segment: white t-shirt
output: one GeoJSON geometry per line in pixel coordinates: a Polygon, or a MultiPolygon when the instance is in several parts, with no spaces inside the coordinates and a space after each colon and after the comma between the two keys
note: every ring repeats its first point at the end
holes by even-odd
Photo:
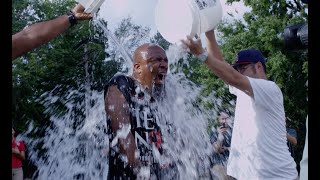
{"type": "Polygon", "coordinates": [[[227,174],[239,180],[262,180],[266,179],[271,180],[295,180],[298,176],[296,168],[296,164],[288,149],[287,142],[284,107],[283,106],[283,96],[281,90],[274,82],[262,79],[256,79],[248,77],[253,90],[254,98],[249,96],[240,90],[230,86],[229,91],[237,96],[236,107],[230,153],[227,168],[227,174]]]}

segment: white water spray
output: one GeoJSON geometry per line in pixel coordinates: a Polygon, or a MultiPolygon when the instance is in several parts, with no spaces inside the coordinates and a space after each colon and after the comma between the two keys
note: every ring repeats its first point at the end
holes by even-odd
{"type": "MultiPolygon", "coordinates": [[[[46,179],[50,180],[63,179],[83,179],[85,180],[106,179],[108,171],[108,163],[107,154],[109,147],[108,137],[106,133],[106,118],[103,93],[94,91],[86,92],[85,100],[77,102],[73,100],[73,96],[82,96],[78,90],[70,90],[67,97],[55,97],[52,92],[44,93],[45,98],[44,105],[48,107],[47,111],[57,111],[50,109],[50,105],[58,100],[65,105],[67,109],[65,114],[61,116],[53,116],[49,119],[51,124],[45,131],[45,137],[38,139],[29,138],[28,135],[32,133],[37,133],[40,129],[33,129],[31,125],[29,130],[24,136],[26,143],[31,147],[29,156],[38,168],[37,179],[46,179]],[[85,101],[89,102],[94,105],[86,105],[85,101]]],[[[179,60],[183,60],[184,64],[189,64],[186,61],[187,56],[181,47],[172,45],[167,52],[170,68],[165,80],[165,86],[166,96],[158,105],[159,126],[161,127],[163,134],[163,149],[167,152],[163,156],[159,154],[156,157],[160,165],[172,161],[176,163],[180,174],[180,179],[210,179],[210,163],[209,158],[212,152],[212,148],[207,131],[208,123],[208,119],[214,119],[217,114],[214,110],[207,110],[197,103],[199,97],[203,102],[215,100],[200,96],[201,87],[191,82],[177,65],[179,60]]],[[[98,20],[97,24],[104,30],[106,34],[119,49],[124,59],[127,67],[132,70],[132,60],[126,49],[121,45],[113,34],[104,26],[98,20]]],[[[142,169],[140,176],[148,176],[147,169],[142,169]]],[[[124,128],[121,137],[127,134],[127,128],[124,128]]]]}

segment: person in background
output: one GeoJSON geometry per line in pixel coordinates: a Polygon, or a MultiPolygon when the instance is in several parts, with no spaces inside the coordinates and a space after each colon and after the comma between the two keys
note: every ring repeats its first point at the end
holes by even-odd
{"type": "Polygon", "coordinates": [[[205,33],[207,52],[202,46],[201,40],[197,35],[194,39],[189,36],[181,42],[201,61],[205,63],[210,69],[216,75],[229,85],[229,92],[237,96],[230,151],[227,167],[227,174],[239,180],[268,179],[280,179],[295,180],[298,178],[298,174],[295,161],[291,156],[287,146],[287,138],[283,97],[281,90],[276,83],[267,79],[266,60],[260,51],[256,49],[245,49],[238,52],[233,66],[224,61],[222,54],[215,38],[214,29],[205,33]]]}
{"type": "Polygon", "coordinates": [[[23,176],[22,161],[25,160],[25,145],[23,141],[18,141],[15,136],[15,131],[13,127],[12,129],[12,180],[23,180],[23,176]]]}
{"type": "Polygon", "coordinates": [[[287,124],[286,122],[287,126],[286,130],[287,132],[287,140],[288,140],[287,144],[292,157],[294,158],[294,146],[298,145],[297,144],[297,133],[295,129],[291,128],[288,125],[290,121],[291,123],[291,119],[287,117],[286,120],[287,118],[287,124]]]}
{"type": "Polygon", "coordinates": [[[212,160],[213,168],[212,166],[213,175],[219,179],[220,180],[226,180],[231,179],[231,177],[227,175],[227,170],[226,168],[229,155],[230,147],[231,143],[232,129],[229,115],[224,112],[220,112],[220,114],[218,118],[218,126],[212,132],[211,137],[210,135],[210,140],[213,146],[213,151],[212,160]]]}
{"type": "Polygon", "coordinates": [[[77,4],[72,10],[64,15],[58,17],[54,19],[48,21],[40,22],[33,24],[25,28],[21,31],[13,35],[12,36],[12,61],[30,51],[48,42],[56,37],[70,27],[75,25],[78,21],[87,20],[91,19],[94,16],[90,13],[85,13],[84,8],[81,4],[77,4]]]}

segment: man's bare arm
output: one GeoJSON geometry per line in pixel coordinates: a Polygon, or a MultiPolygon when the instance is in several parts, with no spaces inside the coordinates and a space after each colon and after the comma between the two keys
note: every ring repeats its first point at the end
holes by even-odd
{"type": "MultiPolygon", "coordinates": [[[[33,24],[19,32],[13,35],[12,36],[12,60],[13,60],[19,57],[35,48],[48,42],[56,37],[60,34],[64,32],[70,25],[68,15],[62,15],[52,20],[40,22],[33,24]]],[[[92,18],[92,14],[88,13],[84,13],[84,7],[78,3],[72,10],[72,11],[75,16],[76,20],[87,20],[92,18]]]]}
{"type": "Polygon", "coordinates": [[[13,60],[37,47],[48,42],[66,30],[70,25],[67,15],[63,15],[55,19],[48,21],[36,23],[28,27],[17,33],[12,36],[12,60],[13,60]]]}
{"type": "MultiPolygon", "coordinates": [[[[243,75],[237,71],[231,66],[226,62],[223,59],[220,51],[213,33],[212,35],[212,32],[208,34],[206,34],[206,42],[209,47],[208,48],[208,57],[206,61],[203,62],[211,69],[213,73],[223,80],[224,82],[241,90],[250,96],[253,97],[253,91],[250,83],[247,77],[243,75]]],[[[196,39],[198,40],[194,40],[189,36],[188,35],[187,39],[182,41],[185,45],[189,47],[190,51],[195,55],[198,55],[204,52],[200,38],[196,39]]]]}
{"type": "Polygon", "coordinates": [[[210,30],[205,33],[206,39],[206,47],[208,51],[208,53],[220,60],[223,60],[224,59],[221,51],[219,47],[215,37],[215,33],[214,30],[210,30]]]}
{"type": "MultiPolygon", "coordinates": [[[[111,86],[108,90],[105,100],[105,108],[106,112],[109,116],[111,119],[111,123],[112,131],[116,133],[123,125],[127,125],[130,124],[130,118],[129,105],[126,100],[122,93],[118,90],[117,86],[111,86]]],[[[130,130],[128,136],[124,139],[119,139],[119,142],[120,152],[126,155],[131,166],[136,167],[139,165],[139,160],[135,158],[135,152],[137,148],[135,142],[134,136],[133,135],[130,130]]]]}

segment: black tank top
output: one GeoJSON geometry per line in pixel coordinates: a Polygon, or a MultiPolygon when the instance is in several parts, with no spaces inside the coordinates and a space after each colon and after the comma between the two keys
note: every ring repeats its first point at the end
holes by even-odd
{"type": "MultiPolygon", "coordinates": [[[[116,75],[111,79],[105,87],[104,97],[110,86],[116,85],[121,92],[124,96],[129,105],[130,109],[130,115],[131,133],[133,134],[140,156],[139,158],[143,165],[149,165],[152,173],[157,173],[157,168],[159,168],[159,164],[154,161],[152,150],[152,145],[156,146],[160,153],[162,153],[161,142],[162,144],[161,132],[157,122],[157,118],[155,114],[156,110],[154,105],[155,99],[146,93],[142,92],[139,88],[139,83],[130,77],[123,75],[116,75]]],[[[110,147],[109,156],[109,166],[108,179],[137,179],[132,169],[121,159],[121,154],[117,151],[118,147],[110,147]]],[[[112,131],[111,124],[111,119],[107,118],[108,132],[109,139],[110,145],[115,135],[112,131]]]]}

